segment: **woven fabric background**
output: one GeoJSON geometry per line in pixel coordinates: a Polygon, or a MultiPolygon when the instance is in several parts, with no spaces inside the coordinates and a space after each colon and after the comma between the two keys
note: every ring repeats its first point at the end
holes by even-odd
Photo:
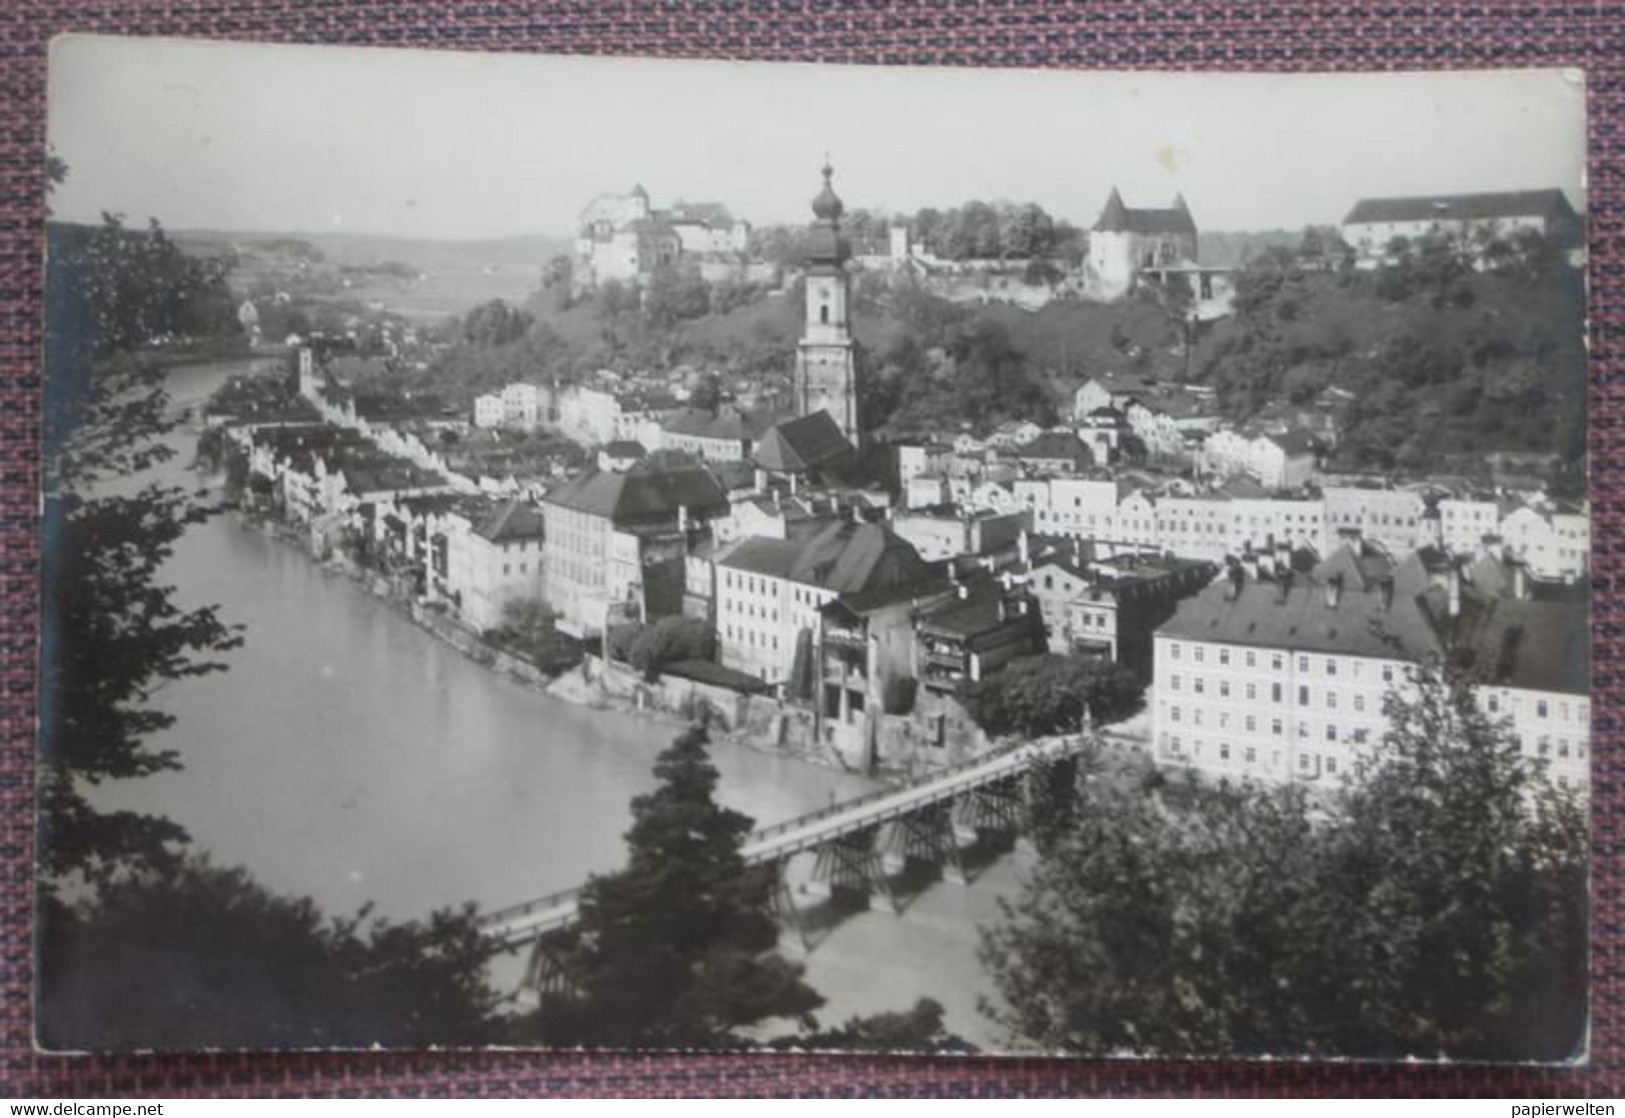
{"type": "Polygon", "coordinates": [[[449,2],[364,0],[8,0],[0,9],[0,577],[0,1094],[46,1097],[264,1095],[430,1096],[591,1095],[1059,1095],[1096,1094],[1616,1096],[1625,1094],[1625,979],[1621,973],[1625,747],[1617,712],[1625,691],[1618,674],[1625,652],[1625,460],[1625,5],[1609,3],[1093,3],[1028,5],[1006,0],[936,0],[835,4],[806,0],[732,0],[715,4],[449,2]],[[1592,381],[1591,426],[1595,522],[1594,998],[1592,1060],[1585,1069],[1387,1066],[1362,1064],[476,1053],[213,1055],[153,1058],[40,1058],[31,1046],[32,741],[36,666],[37,456],[46,43],[67,30],[449,49],[873,63],[1080,68],[1334,70],[1573,66],[1589,75],[1592,381]]]}

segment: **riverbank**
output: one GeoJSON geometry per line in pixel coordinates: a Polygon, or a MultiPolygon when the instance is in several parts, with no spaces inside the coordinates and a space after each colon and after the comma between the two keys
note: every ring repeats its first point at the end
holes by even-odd
{"type": "Polygon", "coordinates": [[[613,713],[678,730],[703,716],[712,730],[714,739],[770,756],[783,757],[842,773],[878,780],[881,775],[852,766],[834,748],[816,748],[811,734],[786,732],[799,712],[785,711],[776,700],[732,692],[718,686],[666,675],[651,681],[629,667],[588,654],[579,666],[552,676],[524,658],[489,641],[435,606],[406,594],[394,580],[338,551],[323,555],[317,541],[308,530],[274,516],[239,508],[233,514],[241,527],[260,532],[295,551],[325,573],[348,580],[441,643],[452,648],[477,666],[554,700],[585,709],[613,713]]]}

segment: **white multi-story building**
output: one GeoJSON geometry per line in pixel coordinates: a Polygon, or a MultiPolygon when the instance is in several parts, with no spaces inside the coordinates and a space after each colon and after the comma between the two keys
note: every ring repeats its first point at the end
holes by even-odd
{"type": "Polygon", "coordinates": [[[1544,760],[1560,785],[1583,786],[1588,780],[1589,677],[1588,635],[1583,604],[1540,602],[1483,594],[1452,573],[1435,577],[1415,556],[1395,568],[1344,549],[1311,575],[1261,582],[1234,568],[1229,577],[1185,602],[1155,635],[1152,709],[1154,754],[1163,763],[1196,767],[1213,775],[1277,783],[1294,780],[1331,785],[1353,771],[1358,758],[1379,745],[1388,725],[1383,705],[1388,694],[1407,694],[1414,664],[1442,654],[1466,655],[1488,677],[1478,694],[1486,711],[1507,718],[1528,756],[1544,760]]]}
{"type": "Polygon", "coordinates": [[[928,568],[914,548],[884,525],[842,519],[803,539],[746,539],[734,545],[728,555],[715,563],[716,625],[723,665],[776,685],[789,679],[799,642],[810,643],[818,625],[818,609],[838,596],[926,581],[928,568]]]}
{"type": "Polygon", "coordinates": [[[505,422],[506,413],[503,397],[497,393],[482,394],[475,398],[473,421],[475,426],[488,429],[502,426],[505,422]]]}
{"type": "Polygon", "coordinates": [[[1390,244],[1398,237],[1411,241],[1436,235],[1460,238],[1478,235],[1509,237],[1524,231],[1537,232],[1564,245],[1581,237],[1583,223],[1560,189],[1412,197],[1360,199],[1342,222],[1342,239],[1360,255],[1374,260],[1387,257],[1390,244]]]}
{"type": "Polygon", "coordinates": [[[1499,507],[1495,501],[1461,497],[1448,497],[1440,500],[1437,505],[1440,523],[1440,544],[1449,551],[1456,554],[1476,552],[1484,548],[1488,542],[1499,535],[1500,525],[1499,507]]]}
{"type": "Polygon", "coordinates": [[[1233,497],[1220,493],[1195,496],[1172,496],[1160,498],[1156,504],[1157,546],[1178,557],[1215,561],[1249,551],[1271,552],[1282,546],[1320,548],[1325,534],[1323,505],[1319,500],[1263,497],[1233,497]]]}
{"type": "Polygon", "coordinates": [[[508,602],[542,598],[544,590],[543,555],[543,524],[540,512],[516,497],[476,513],[457,511],[445,515],[442,527],[445,540],[445,586],[461,621],[480,632],[500,626],[508,602]]]}
{"type": "Polygon", "coordinates": [[[1011,483],[1017,506],[1031,511],[1033,530],[1045,534],[1069,535],[1087,539],[1115,539],[1117,530],[1118,483],[1111,476],[1095,477],[1047,477],[1018,479],[1011,483]]]}
{"type": "Polygon", "coordinates": [[[1541,506],[1525,506],[1512,511],[1500,521],[1499,533],[1509,555],[1523,560],[1536,578],[1571,582],[1585,576],[1589,570],[1591,544],[1589,510],[1552,504],[1541,506]]]}

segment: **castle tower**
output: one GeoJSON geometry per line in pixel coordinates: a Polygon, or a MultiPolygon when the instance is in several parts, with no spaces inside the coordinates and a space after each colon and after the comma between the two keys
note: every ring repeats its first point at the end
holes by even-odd
{"type": "Polygon", "coordinates": [[[832,168],[827,162],[822,170],[825,185],[811,205],[815,216],[806,275],[806,324],[797,351],[794,381],[796,410],[803,416],[826,410],[853,446],[859,446],[860,434],[857,410],[855,362],[848,320],[848,281],[844,268],[849,250],[840,233],[840,219],[845,208],[831,186],[832,168]]]}

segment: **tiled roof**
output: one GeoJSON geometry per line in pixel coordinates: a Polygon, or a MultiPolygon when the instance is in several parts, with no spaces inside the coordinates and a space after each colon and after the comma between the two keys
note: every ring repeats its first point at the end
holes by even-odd
{"type": "Polygon", "coordinates": [[[475,525],[474,529],[477,534],[493,542],[506,542],[518,540],[539,540],[544,536],[543,519],[540,512],[519,498],[513,497],[502,503],[488,516],[475,525]]]}
{"type": "Polygon", "coordinates": [[[828,524],[810,537],[782,540],[755,537],[744,541],[719,565],[822,587],[846,594],[858,594],[881,587],[917,583],[928,576],[929,568],[912,546],[882,525],[841,520],[828,524]]]}
{"type": "Polygon", "coordinates": [[[1103,232],[1132,232],[1144,234],[1162,234],[1179,233],[1195,235],[1197,231],[1194,221],[1182,198],[1177,196],[1173,207],[1166,209],[1132,209],[1124,205],[1118,190],[1114,187],[1094,229],[1103,232]]]}
{"type": "Polygon", "coordinates": [[[680,506],[703,511],[724,512],[728,504],[726,496],[711,473],[701,466],[655,471],[636,468],[625,473],[599,471],[561,485],[548,493],[543,503],[609,518],[617,522],[675,515],[680,506]]]}
{"type": "Polygon", "coordinates": [[[1249,646],[1394,659],[1419,659],[1441,652],[1440,640],[1417,595],[1393,594],[1385,606],[1383,589],[1362,590],[1346,583],[1335,607],[1329,604],[1326,588],[1303,575],[1285,583],[1244,579],[1236,593],[1231,579],[1223,579],[1181,603],[1173,617],[1156,632],[1158,636],[1249,646]]]}
{"type": "Polygon", "coordinates": [[[853,453],[853,448],[828,411],[820,411],[773,425],[759,439],[753,453],[755,463],[767,470],[785,473],[800,473],[839,462],[853,453]]]}
{"type": "Polygon", "coordinates": [[[1409,222],[1433,220],[1476,220],[1485,221],[1511,217],[1538,216],[1550,219],[1572,218],[1577,216],[1562,190],[1553,188],[1539,190],[1389,198],[1371,198],[1359,200],[1344,219],[1344,225],[1383,222],[1409,222]]]}

